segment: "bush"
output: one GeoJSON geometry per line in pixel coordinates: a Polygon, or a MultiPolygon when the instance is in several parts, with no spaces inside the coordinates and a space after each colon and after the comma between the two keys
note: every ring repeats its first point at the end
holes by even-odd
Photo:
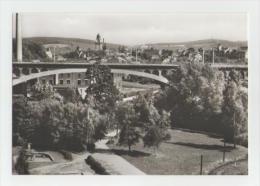
{"type": "Polygon", "coordinates": [[[89,152],[93,152],[95,149],[95,144],[93,143],[88,143],[87,145],[87,149],[89,152]]]}
{"type": "Polygon", "coordinates": [[[109,175],[109,174],[102,165],[98,162],[90,155],[91,156],[87,156],[89,157],[85,160],[88,165],[90,165],[91,169],[92,169],[96,172],[95,173],[102,175],[109,175]]]}
{"type": "MultiPolygon", "coordinates": [[[[35,101],[28,101],[27,103],[21,102],[15,102],[13,105],[13,144],[16,145],[23,144],[23,142],[32,143],[34,148],[49,150],[53,149],[56,150],[81,151],[86,150],[87,146],[87,143],[92,143],[96,141],[93,136],[97,121],[100,117],[99,113],[93,109],[90,109],[88,105],[72,103],[67,103],[65,104],[53,99],[45,99],[47,100],[35,101]],[[88,118],[89,111],[92,117],[88,118]]],[[[94,150],[93,144],[88,146],[88,149],[94,150]]]]}
{"type": "Polygon", "coordinates": [[[64,150],[60,150],[60,153],[63,155],[64,159],[72,161],[73,160],[72,153],[64,150]]]}
{"type": "Polygon", "coordinates": [[[16,146],[23,146],[25,143],[24,139],[21,137],[19,133],[15,133],[13,136],[13,145],[16,146]]]}
{"type": "Polygon", "coordinates": [[[19,156],[15,165],[15,170],[16,170],[18,174],[26,175],[29,174],[28,167],[29,167],[28,164],[26,156],[26,150],[24,149],[23,148],[20,152],[19,156]]]}
{"type": "Polygon", "coordinates": [[[106,144],[115,144],[115,140],[112,138],[110,138],[107,142],[106,144]]]}
{"type": "Polygon", "coordinates": [[[171,137],[170,133],[166,133],[163,138],[164,141],[167,141],[171,139],[171,137]]]}
{"type": "Polygon", "coordinates": [[[242,134],[236,137],[236,143],[246,147],[248,147],[248,135],[249,134],[246,133],[242,134]]]}
{"type": "Polygon", "coordinates": [[[158,148],[162,141],[163,141],[163,137],[161,132],[160,134],[159,128],[156,126],[151,126],[143,138],[144,146],[144,147],[148,146],[149,147],[153,146],[158,148]]]}

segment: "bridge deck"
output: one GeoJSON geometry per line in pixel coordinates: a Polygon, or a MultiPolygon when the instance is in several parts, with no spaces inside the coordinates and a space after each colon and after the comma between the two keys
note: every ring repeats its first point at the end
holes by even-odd
{"type": "MultiPolygon", "coordinates": [[[[93,63],[87,63],[89,62],[83,63],[84,62],[79,63],[73,62],[58,62],[60,63],[54,62],[13,62],[13,66],[18,67],[43,68],[55,68],[53,69],[62,68],[87,68],[93,65],[93,63]]],[[[133,64],[127,63],[129,64],[113,63],[101,63],[101,65],[104,65],[109,67],[113,69],[174,69],[179,67],[181,63],[167,64],[133,64]]],[[[247,64],[232,64],[217,63],[213,64],[209,64],[214,68],[225,69],[246,69],[248,68],[247,64]]]]}

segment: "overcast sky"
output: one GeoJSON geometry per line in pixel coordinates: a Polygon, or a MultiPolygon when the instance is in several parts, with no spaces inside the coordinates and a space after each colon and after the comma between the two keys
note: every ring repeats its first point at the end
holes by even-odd
{"type": "Polygon", "coordinates": [[[142,14],[138,15],[101,15],[57,13],[45,14],[26,13],[22,14],[22,29],[23,37],[45,36],[48,37],[69,37],[87,39],[95,39],[97,33],[101,33],[101,37],[104,37],[106,42],[130,45],[149,43],[170,42],[188,41],[206,39],[221,39],[237,41],[247,40],[247,23],[246,14],[176,14],[146,15],[142,14]]]}

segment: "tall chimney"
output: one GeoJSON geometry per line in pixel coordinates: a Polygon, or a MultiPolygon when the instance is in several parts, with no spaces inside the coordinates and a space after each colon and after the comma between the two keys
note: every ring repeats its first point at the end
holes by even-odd
{"type": "Polygon", "coordinates": [[[18,62],[22,62],[22,35],[21,20],[21,15],[17,13],[16,14],[16,40],[17,56],[17,60],[18,62]]]}

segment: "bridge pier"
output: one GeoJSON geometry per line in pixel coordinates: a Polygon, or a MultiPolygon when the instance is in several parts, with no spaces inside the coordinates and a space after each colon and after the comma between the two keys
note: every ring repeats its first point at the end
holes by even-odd
{"type": "Polygon", "coordinates": [[[59,81],[59,74],[57,72],[55,75],[55,79],[54,84],[57,85],[58,85],[59,81]]]}
{"type": "Polygon", "coordinates": [[[246,78],[243,78],[247,80],[248,78],[248,71],[244,71],[244,77],[246,78]]]}
{"type": "Polygon", "coordinates": [[[18,79],[21,75],[21,71],[20,68],[15,68],[13,69],[13,73],[18,79]]]}
{"type": "Polygon", "coordinates": [[[162,70],[158,70],[159,74],[157,75],[162,76],[162,70]]]}
{"type": "Polygon", "coordinates": [[[243,80],[246,80],[248,77],[248,72],[246,71],[241,70],[240,72],[243,80]]]}
{"type": "Polygon", "coordinates": [[[28,68],[28,70],[29,74],[33,73],[33,69],[32,68],[28,68]]]}
{"type": "Polygon", "coordinates": [[[122,74],[113,74],[113,78],[114,84],[116,87],[116,88],[120,90],[122,87],[122,83],[123,79],[122,78],[122,74]]]}
{"type": "Polygon", "coordinates": [[[23,72],[23,68],[19,68],[20,74],[20,76],[24,75],[23,72]]]}
{"type": "Polygon", "coordinates": [[[226,80],[230,79],[230,71],[226,70],[224,70],[224,76],[226,80]]]}

